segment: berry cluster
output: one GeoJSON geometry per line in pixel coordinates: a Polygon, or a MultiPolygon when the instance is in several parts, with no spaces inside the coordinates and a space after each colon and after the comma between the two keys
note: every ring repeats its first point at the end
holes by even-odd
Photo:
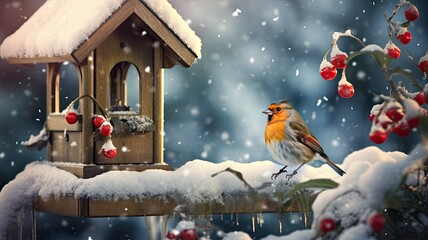
{"type": "MultiPolygon", "coordinates": [[[[411,34],[408,30],[408,26],[419,17],[419,11],[414,5],[407,1],[403,1],[398,5],[388,18],[385,12],[384,16],[387,22],[389,39],[384,48],[378,46],[373,44],[367,46],[348,30],[344,33],[338,32],[333,33],[331,46],[325,54],[320,65],[320,75],[326,80],[332,80],[336,77],[338,69],[342,69],[342,77],[338,83],[337,94],[343,98],[350,98],[355,94],[354,86],[347,80],[346,73],[347,66],[352,59],[364,53],[371,54],[377,61],[391,86],[391,96],[388,97],[381,95],[385,102],[374,106],[371,112],[370,118],[372,125],[369,137],[374,143],[380,144],[386,141],[388,134],[394,132],[399,136],[407,136],[414,129],[419,127],[420,118],[427,116],[426,110],[420,106],[428,102],[428,85],[426,85],[424,91],[419,91],[415,93],[409,93],[400,83],[396,84],[393,80],[394,75],[401,75],[413,81],[415,85],[419,85],[418,80],[408,71],[399,67],[391,68],[389,65],[392,59],[398,59],[401,54],[401,50],[393,41],[392,36],[394,35],[401,44],[409,44],[412,38],[411,34]],[[339,49],[337,42],[342,37],[349,37],[359,42],[364,48],[359,51],[355,51],[349,55],[339,49]],[[393,20],[399,10],[407,5],[409,7],[404,11],[405,23],[400,23],[393,20]],[[330,61],[327,60],[327,56],[330,51],[330,61]]],[[[428,52],[415,63],[426,79],[428,72],[428,52]]],[[[409,60],[414,60],[409,55],[409,60]]]]}
{"type": "MultiPolygon", "coordinates": [[[[92,121],[94,128],[98,130],[99,134],[107,138],[100,151],[106,158],[114,158],[117,153],[117,148],[113,144],[111,140],[111,135],[113,131],[113,127],[109,120],[108,113],[104,113],[104,111],[102,111],[105,116],[98,114],[93,116],[92,121]]],[[[97,105],[99,107],[98,103],[94,97],[88,95],[84,95],[73,100],[67,108],[65,117],[67,124],[74,124],[78,122],[79,118],[77,112],[72,106],[79,100],[84,97],[88,97],[94,101],[97,105]]]]}
{"type": "MultiPolygon", "coordinates": [[[[337,94],[343,98],[351,98],[355,93],[354,86],[346,79],[346,68],[349,61],[359,54],[354,54],[354,56],[348,56],[348,54],[340,50],[337,43],[341,37],[349,37],[358,41],[361,45],[365,47],[365,44],[351,33],[349,29],[347,31],[343,33],[335,32],[332,36],[332,42],[330,47],[324,56],[319,69],[320,74],[324,79],[329,81],[335,78],[337,74],[337,69],[343,69],[341,78],[338,83],[337,94]],[[327,60],[327,56],[330,51],[330,61],[327,60]]],[[[387,55],[393,59],[397,59],[400,57],[401,51],[392,41],[392,35],[394,33],[398,41],[404,44],[410,43],[412,36],[408,30],[408,26],[419,17],[419,12],[415,5],[405,1],[397,6],[391,16],[387,18],[385,13],[385,19],[387,20],[389,32],[389,40],[383,50],[384,54],[387,55]],[[408,8],[404,11],[404,15],[407,21],[403,23],[392,21],[401,7],[408,5],[408,8]]],[[[428,71],[428,56],[420,59],[418,66],[422,72],[427,73],[428,71]]]]}
{"type": "MultiPolygon", "coordinates": [[[[372,125],[369,137],[374,143],[380,144],[386,141],[387,135],[393,132],[399,136],[403,137],[409,135],[413,128],[418,128],[420,123],[420,117],[427,117],[427,111],[423,108],[421,106],[426,103],[425,99],[428,100],[428,92],[424,91],[425,92],[408,93],[404,88],[400,87],[400,91],[408,97],[398,101],[393,98],[385,97],[386,101],[381,104],[374,105],[370,114],[370,120],[372,121],[372,125]]],[[[428,83],[425,87],[428,88],[428,83]]]]}
{"type": "Polygon", "coordinates": [[[353,37],[349,29],[344,33],[335,32],[332,37],[333,39],[332,44],[330,48],[326,53],[321,63],[319,68],[320,74],[324,79],[329,81],[334,79],[337,74],[337,69],[343,69],[342,76],[339,82],[338,81],[338,86],[337,90],[339,95],[344,98],[351,98],[354,94],[354,86],[349,82],[348,82],[345,74],[345,70],[347,66],[348,54],[340,50],[337,43],[340,37],[346,36],[353,37]],[[330,63],[327,59],[328,51],[329,53],[331,49],[330,58],[330,63]]]}
{"type": "Polygon", "coordinates": [[[177,224],[176,228],[173,229],[167,232],[165,238],[169,240],[195,240],[197,237],[195,225],[193,221],[188,221],[182,220],[177,224]]]}
{"type": "MultiPolygon", "coordinates": [[[[383,214],[378,212],[374,212],[368,217],[367,221],[362,221],[366,224],[371,228],[373,233],[377,233],[383,230],[385,227],[386,220],[384,215],[383,214]]],[[[335,225],[337,224],[335,220],[331,217],[325,217],[320,220],[318,226],[321,233],[327,233],[335,230],[337,226],[335,225]]]]}

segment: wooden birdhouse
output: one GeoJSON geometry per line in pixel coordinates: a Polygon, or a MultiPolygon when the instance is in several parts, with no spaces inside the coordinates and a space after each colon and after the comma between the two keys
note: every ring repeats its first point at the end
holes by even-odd
{"type": "Polygon", "coordinates": [[[171,169],[163,160],[163,69],[172,67],[178,64],[188,68],[201,54],[201,41],[183,19],[167,1],[141,0],[106,0],[102,1],[70,0],[58,1],[48,0],[38,11],[1,45],[1,57],[11,64],[29,65],[46,62],[47,110],[46,130],[49,134],[47,156],[48,160],[80,177],[88,178],[109,170],[134,170],[139,171],[151,168],[171,169]],[[71,126],[64,119],[66,113],[60,107],[60,81],[67,81],[61,77],[60,69],[64,61],[74,65],[77,72],[80,99],[76,104],[79,121],[71,126]],[[113,158],[106,158],[100,151],[105,140],[97,131],[92,122],[93,114],[101,114],[103,109],[107,109],[114,129],[111,138],[117,149],[117,155],[113,158]],[[128,93],[131,88],[138,88],[138,104],[134,106],[128,105],[128,93]],[[129,87],[126,76],[131,67],[138,73],[138,83],[129,87]]]}

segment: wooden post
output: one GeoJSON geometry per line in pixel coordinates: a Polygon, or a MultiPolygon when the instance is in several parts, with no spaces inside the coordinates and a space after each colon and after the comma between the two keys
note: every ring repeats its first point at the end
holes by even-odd
{"type": "MultiPolygon", "coordinates": [[[[80,111],[82,115],[82,130],[80,142],[81,146],[80,149],[81,163],[86,164],[94,164],[94,143],[92,133],[93,135],[93,128],[91,119],[94,113],[94,109],[95,103],[93,103],[91,99],[87,98],[82,98],[80,101],[80,111]]],[[[79,92],[81,96],[85,95],[89,95],[94,96],[94,62],[95,58],[93,53],[91,53],[86,60],[79,65],[77,70],[79,78],[79,92]]]]}
{"type": "Polygon", "coordinates": [[[164,100],[163,69],[163,50],[160,46],[154,49],[154,69],[153,73],[154,83],[154,111],[153,118],[156,129],[154,136],[154,156],[153,163],[158,164],[163,163],[164,144],[163,140],[164,132],[164,100]]]}

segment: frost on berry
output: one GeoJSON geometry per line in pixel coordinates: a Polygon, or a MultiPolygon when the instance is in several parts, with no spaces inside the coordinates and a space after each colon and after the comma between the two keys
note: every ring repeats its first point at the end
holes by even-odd
{"type": "Polygon", "coordinates": [[[421,57],[418,63],[418,67],[422,72],[427,73],[428,73],[428,54],[426,54],[422,57],[421,57]]]}
{"type": "Polygon", "coordinates": [[[377,144],[381,144],[385,142],[387,138],[387,134],[383,128],[375,124],[371,126],[373,127],[372,128],[370,132],[369,137],[371,141],[377,144]]]}
{"type": "Polygon", "coordinates": [[[326,80],[331,80],[335,78],[337,74],[337,70],[334,66],[334,65],[329,62],[325,59],[324,58],[320,65],[319,72],[320,70],[320,75],[326,80]]]}
{"type": "Polygon", "coordinates": [[[401,51],[391,40],[389,40],[384,49],[384,53],[392,58],[396,59],[399,58],[401,51]]]}
{"type": "Polygon", "coordinates": [[[405,113],[406,119],[409,119],[418,118],[424,115],[423,114],[423,113],[419,104],[415,100],[410,98],[407,98],[402,100],[403,104],[406,114],[405,113]]]}
{"type": "Polygon", "coordinates": [[[105,116],[99,115],[94,115],[93,118],[93,124],[95,128],[98,128],[107,120],[103,117],[105,116]]]}
{"type": "Polygon", "coordinates": [[[396,36],[399,41],[403,44],[407,44],[411,42],[412,37],[411,33],[406,29],[408,28],[401,27],[399,31],[398,31],[396,36]]]}
{"type": "Polygon", "coordinates": [[[374,121],[373,120],[380,112],[380,111],[382,108],[384,104],[384,103],[380,104],[375,104],[372,108],[370,112],[370,121],[374,121]]]}
{"type": "Polygon", "coordinates": [[[109,158],[113,158],[115,157],[117,153],[117,149],[116,148],[113,144],[111,140],[112,139],[108,139],[103,145],[101,149],[101,151],[105,157],[109,158]]]}
{"type": "Polygon", "coordinates": [[[103,122],[101,126],[98,128],[101,135],[105,136],[106,137],[110,136],[113,130],[113,126],[109,123],[111,122],[106,121],[104,122],[103,122]]]}
{"type": "Polygon", "coordinates": [[[331,62],[334,67],[338,69],[341,69],[346,67],[346,62],[348,55],[344,52],[343,52],[338,48],[337,44],[334,44],[331,53],[331,62]]]}
{"type": "Polygon", "coordinates": [[[401,104],[398,102],[394,100],[393,101],[389,101],[386,107],[386,111],[385,112],[386,116],[394,122],[399,122],[404,116],[403,108],[401,104]]]}
{"type": "Polygon", "coordinates": [[[347,81],[345,75],[343,75],[341,79],[338,83],[338,94],[343,98],[351,98],[354,94],[355,90],[353,85],[347,81]]]}
{"type": "Polygon", "coordinates": [[[415,21],[419,16],[419,12],[416,6],[412,4],[410,4],[409,8],[408,8],[404,11],[405,17],[408,21],[415,21]]]}
{"type": "Polygon", "coordinates": [[[412,95],[413,100],[415,100],[419,105],[423,105],[425,102],[424,96],[423,92],[417,92],[412,95]]]}

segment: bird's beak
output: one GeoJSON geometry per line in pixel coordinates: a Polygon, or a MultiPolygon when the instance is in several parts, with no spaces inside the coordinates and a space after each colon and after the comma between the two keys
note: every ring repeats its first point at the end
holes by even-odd
{"type": "Polygon", "coordinates": [[[270,110],[268,109],[262,112],[263,113],[267,115],[273,115],[273,112],[270,110]]]}

